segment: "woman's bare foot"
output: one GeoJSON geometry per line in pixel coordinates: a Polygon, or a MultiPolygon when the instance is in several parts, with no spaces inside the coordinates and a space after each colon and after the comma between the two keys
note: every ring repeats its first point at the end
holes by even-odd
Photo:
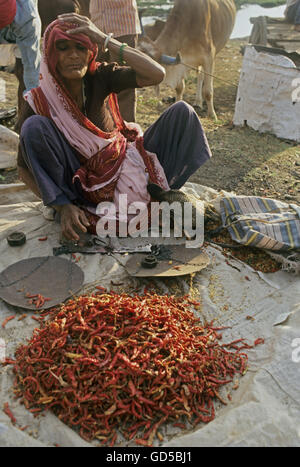
{"type": "Polygon", "coordinates": [[[296,24],[294,27],[294,30],[300,32],[300,24],[296,24]]]}

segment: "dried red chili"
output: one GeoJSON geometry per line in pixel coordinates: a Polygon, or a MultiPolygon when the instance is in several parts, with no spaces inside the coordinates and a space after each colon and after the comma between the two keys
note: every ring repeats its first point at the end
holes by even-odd
{"type": "Polygon", "coordinates": [[[183,422],[188,421],[193,424],[211,421],[215,415],[214,401],[218,398],[223,404],[227,403],[219,392],[222,387],[231,382],[237,373],[244,374],[247,362],[247,355],[240,352],[240,348],[248,348],[243,339],[238,339],[229,344],[220,345],[218,340],[220,335],[211,323],[203,325],[190,309],[198,304],[187,297],[161,296],[148,293],[144,296],[120,294],[114,292],[80,296],[49,312],[50,318],[35,330],[31,340],[17,349],[14,368],[16,375],[16,394],[22,398],[26,407],[37,414],[42,410],[51,410],[65,423],[79,432],[80,436],[88,440],[98,439],[104,444],[112,446],[117,441],[117,429],[129,440],[136,438],[135,443],[142,445],[152,445],[155,437],[162,438],[157,429],[165,422],[175,422],[177,427],[184,427],[183,422]]]}
{"type": "Polygon", "coordinates": [[[34,294],[26,293],[25,296],[28,300],[27,299],[27,304],[30,305],[34,304],[36,308],[40,308],[44,305],[46,301],[50,301],[52,299],[50,298],[44,297],[43,295],[39,294],[34,294]]]}
{"type": "Polygon", "coordinates": [[[6,401],[3,406],[3,412],[10,418],[12,423],[14,424],[16,423],[16,419],[13,414],[10,408],[8,403],[6,401]]]}
{"type": "Polygon", "coordinates": [[[263,344],[265,342],[264,339],[265,338],[259,338],[254,341],[254,346],[256,346],[260,344],[263,344]]]}
{"type": "Polygon", "coordinates": [[[15,315],[14,315],[7,317],[2,323],[2,328],[5,328],[6,324],[11,320],[15,318],[15,315]]]}

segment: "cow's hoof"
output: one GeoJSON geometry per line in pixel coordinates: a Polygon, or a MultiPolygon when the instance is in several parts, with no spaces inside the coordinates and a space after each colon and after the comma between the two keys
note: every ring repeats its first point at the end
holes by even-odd
{"type": "Polygon", "coordinates": [[[205,110],[204,112],[203,106],[200,106],[196,104],[193,105],[194,110],[196,113],[197,114],[201,116],[205,115],[205,110]]]}
{"type": "Polygon", "coordinates": [[[165,97],[167,98],[162,98],[162,102],[165,103],[170,104],[175,103],[176,99],[175,97],[165,97]]]}
{"type": "Polygon", "coordinates": [[[216,113],[212,113],[208,114],[208,117],[216,122],[218,119],[216,113]]]}

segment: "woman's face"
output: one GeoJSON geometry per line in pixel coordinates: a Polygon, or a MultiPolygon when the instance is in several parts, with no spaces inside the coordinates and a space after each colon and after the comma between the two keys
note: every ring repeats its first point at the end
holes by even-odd
{"type": "Polygon", "coordinates": [[[90,59],[92,52],[85,47],[81,44],[72,40],[59,40],[55,43],[58,56],[57,65],[57,70],[63,78],[70,80],[74,80],[82,79],[85,75],[88,69],[90,59]]]}

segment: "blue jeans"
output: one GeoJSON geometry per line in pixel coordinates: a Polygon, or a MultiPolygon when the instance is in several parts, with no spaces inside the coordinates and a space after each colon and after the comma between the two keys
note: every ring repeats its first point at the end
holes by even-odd
{"type": "Polygon", "coordinates": [[[25,92],[38,86],[39,82],[40,52],[41,22],[35,0],[17,0],[17,10],[15,18],[11,24],[0,31],[0,43],[13,43],[17,44],[20,50],[24,71],[25,92]]]}
{"type": "Polygon", "coordinates": [[[290,7],[288,9],[286,12],[286,16],[289,22],[290,22],[295,25],[300,24],[300,0],[297,1],[299,2],[297,2],[290,7]]]}

